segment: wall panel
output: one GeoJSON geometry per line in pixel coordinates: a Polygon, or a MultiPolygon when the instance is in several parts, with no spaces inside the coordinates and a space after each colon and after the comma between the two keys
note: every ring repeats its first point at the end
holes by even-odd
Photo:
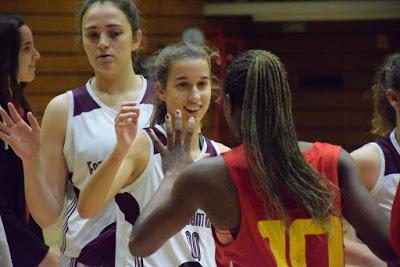
{"type": "MultiPolygon", "coordinates": [[[[56,95],[64,91],[80,85],[93,75],[92,70],[80,45],[77,25],[76,12],[82,1],[78,0],[0,0],[0,11],[7,11],[21,14],[33,31],[36,45],[41,54],[41,58],[38,62],[37,77],[33,83],[29,84],[26,92],[33,108],[38,114],[42,114],[48,101],[56,95]]],[[[180,40],[182,32],[189,27],[200,27],[206,24],[202,14],[203,0],[188,1],[184,0],[136,0],[141,14],[141,23],[145,36],[145,42],[144,53],[151,53],[166,45],[180,40]]]]}

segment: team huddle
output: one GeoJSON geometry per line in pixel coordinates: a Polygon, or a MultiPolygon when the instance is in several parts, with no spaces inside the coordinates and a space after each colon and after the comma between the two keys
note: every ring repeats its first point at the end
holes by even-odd
{"type": "Polygon", "coordinates": [[[211,69],[217,53],[197,44],[182,42],[166,46],[152,56],[147,65],[146,75],[134,71],[134,59],[142,38],[137,7],[129,0],[85,0],[78,15],[81,43],[95,75],[84,84],[55,97],[47,106],[40,126],[23,93],[23,86],[35,79],[35,63],[41,56],[34,46],[31,30],[19,16],[0,14],[0,41],[5,48],[0,53],[0,113],[1,177],[0,212],[0,266],[151,266],[182,267],[297,266],[334,267],[357,263],[350,260],[354,247],[362,248],[362,255],[372,264],[400,264],[400,193],[396,194],[400,169],[400,132],[397,128],[400,114],[400,53],[389,56],[377,73],[373,89],[375,114],[372,120],[374,133],[381,137],[350,153],[338,145],[317,142],[311,143],[297,140],[293,119],[291,93],[285,68],[279,57],[265,50],[248,50],[236,57],[226,71],[222,86],[216,83],[211,69]],[[241,143],[233,149],[202,135],[203,120],[212,102],[222,98],[224,114],[229,127],[241,143]],[[45,244],[41,230],[53,224],[63,214],[62,236],[59,252],[51,249],[45,244]],[[344,238],[342,219],[347,220],[355,230],[360,243],[344,238]]]}

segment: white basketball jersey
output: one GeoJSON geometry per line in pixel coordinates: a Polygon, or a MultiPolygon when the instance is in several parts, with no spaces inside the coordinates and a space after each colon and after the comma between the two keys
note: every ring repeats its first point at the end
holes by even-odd
{"type": "MultiPolygon", "coordinates": [[[[135,182],[124,188],[115,198],[117,204],[119,208],[117,212],[116,262],[115,266],[122,267],[156,267],[160,266],[165,267],[212,267],[216,266],[215,259],[215,247],[211,229],[211,224],[205,213],[201,210],[197,210],[193,217],[183,229],[170,239],[157,251],[149,257],[141,258],[132,257],[128,247],[131,230],[140,212],[151,198],[160,185],[164,175],[162,169],[160,156],[148,134],[149,128],[144,129],[150,143],[150,156],[149,161],[144,171],[135,182]]],[[[209,153],[212,157],[219,154],[212,142],[200,135],[199,137],[203,144],[201,153],[209,153]]],[[[166,145],[166,137],[164,129],[158,125],[152,128],[161,141],[166,145]]]]}
{"type": "Polygon", "coordinates": [[[373,146],[377,149],[380,159],[380,169],[378,178],[376,183],[374,187],[371,191],[371,195],[376,201],[382,209],[385,214],[390,218],[393,202],[399,182],[400,178],[400,147],[396,139],[395,130],[393,130],[389,135],[378,139],[373,142],[365,145],[373,146]]]}
{"type": "MultiPolygon", "coordinates": [[[[82,190],[92,174],[112,150],[116,143],[116,139],[114,122],[117,112],[104,104],[97,98],[91,86],[91,79],[85,85],[68,92],[69,104],[69,111],[65,142],[64,147],[64,155],[66,159],[68,170],[70,174],[67,185],[67,204],[63,230],[63,237],[61,243],[61,252],[69,257],[78,257],[82,248],[88,243],[97,237],[105,228],[116,220],[115,213],[115,202],[113,201],[106,206],[95,218],[89,219],[81,219],[76,208],[80,190],[82,190]]],[[[143,85],[140,95],[136,101],[139,103],[140,113],[138,125],[141,129],[149,125],[153,109],[153,106],[150,101],[154,93],[154,82],[148,81],[142,77],[143,85]]]]}

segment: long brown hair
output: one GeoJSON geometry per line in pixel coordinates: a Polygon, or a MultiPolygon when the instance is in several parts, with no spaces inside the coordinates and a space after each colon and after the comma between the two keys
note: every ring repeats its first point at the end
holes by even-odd
{"type": "Polygon", "coordinates": [[[5,108],[8,101],[15,101],[17,105],[22,106],[26,111],[30,111],[31,109],[27,101],[23,92],[23,88],[26,86],[26,82],[17,83],[17,76],[19,65],[19,53],[21,46],[21,36],[19,30],[25,23],[20,16],[12,14],[0,14],[0,41],[1,45],[0,54],[0,104],[5,108]]]}
{"type": "Polygon", "coordinates": [[[331,185],[328,180],[324,178],[307,163],[299,149],[293,121],[291,105],[291,93],[288,82],[286,70],[278,57],[269,52],[262,50],[248,50],[235,59],[228,69],[224,83],[224,93],[230,95],[233,105],[241,110],[241,139],[245,149],[247,159],[256,190],[266,199],[265,205],[267,214],[276,215],[287,222],[289,218],[285,207],[281,190],[281,186],[285,187],[293,198],[312,218],[323,221],[328,217],[333,208],[333,195],[331,185]]]}
{"type": "Polygon", "coordinates": [[[376,74],[374,80],[374,85],[372,86],[374,110],[372,120],[371,119],[372,128],[371,132],[376,135],[382,136],[387,134],[396,127],[396,112],[389,102],[386,96],[386,89],[392,89],[400,93],[400,53],[396,53],[387,57],[383,64],[379,69],[376,74]]]}

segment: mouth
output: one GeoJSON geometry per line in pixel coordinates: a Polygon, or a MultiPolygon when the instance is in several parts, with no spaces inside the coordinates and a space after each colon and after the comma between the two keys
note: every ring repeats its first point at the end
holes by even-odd
{"type": "Polygon", "coordinates": [[[98,59],[106,59],[114,57],[113,56],[109,54],[102,54],[96,57],[98,59]]]}
{"type": "Polygon", "coordinates": [[[189,114],[189,116],[195,117],[199,114],[201,109],[201,105],[197,106],[195,106],[189,107],[186,106],[182,109],[186,110],[184,111],[189,114]]]}

